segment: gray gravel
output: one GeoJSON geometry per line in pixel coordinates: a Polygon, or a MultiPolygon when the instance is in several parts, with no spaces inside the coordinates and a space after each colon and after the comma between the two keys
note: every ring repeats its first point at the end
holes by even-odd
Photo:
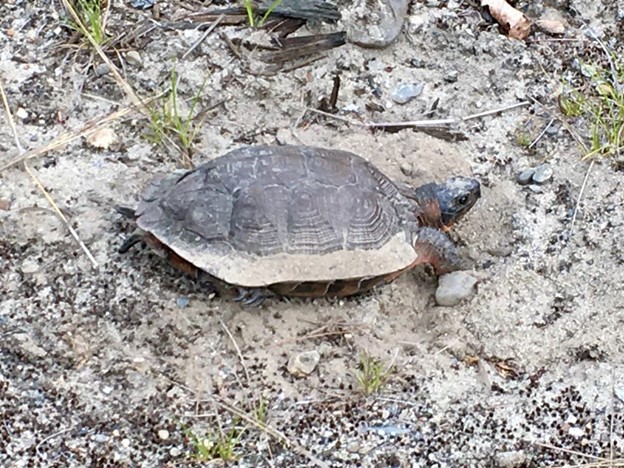
{"type": "Polygon", "coordinates": [[[544,184],[552,179],[554,172],[552,168],[549,164],[543,164],[536,167],[534,172],[532,176],[532,181],[538,184],[544,184]]]}
{"type": "Polygon", "coordinates": [[[450,307],[454,306],[467,299],[473,294],[478,281],[470,272],[462,271],[458,271],[444,275],[439,278],[439,283],[435,294],[435,298],[438,305],[450,307]]]}
{"type": "Polygon", "coordinates": [[[423,85],[418,83],[412,83],[410,84],[401,84],[396,87],[391,94],[391,99],[395,102],[399,104],[405,104],[417,97],[422,93],[423,89],[423,85]]]}
{"type": "Polygon", "coordinates": [[[516,180],[521,185],[527,185],[531,183],[532,181],[533,176],[535,172],[535,169],[528,169],[519,173],[516,180]]]}

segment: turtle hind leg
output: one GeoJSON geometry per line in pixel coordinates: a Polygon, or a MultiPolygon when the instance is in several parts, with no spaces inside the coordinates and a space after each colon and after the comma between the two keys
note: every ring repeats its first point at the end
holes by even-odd
{"type": "Polygon", "coordinates": [[[437,229],[429,227],[424,227],[419,230],[415,248],[419,256],[416,264],[430,264],[434,270],[437,277],[450,272],[459,270],[463,268],[463,264],[456,247],[450,239],[441,231],[437,229]]]}
{"type": "Polygon", "coordinates": [[[239,287],[236,288],[238,293],[236,297],[233,298],[233,300],[247,306],[258,307],[270,296],[264,288],[247,288],[239,287]]]}

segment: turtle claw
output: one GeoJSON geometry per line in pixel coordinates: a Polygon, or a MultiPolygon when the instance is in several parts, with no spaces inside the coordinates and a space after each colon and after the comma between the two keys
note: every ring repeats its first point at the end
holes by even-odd
{"type": "Polygon", "coordinates": [[[257,307],[261,305],[267,297],[263,289],[257,288],[251,289],[241,288],[237,288],[238,294],[233,300],[236,302],[239,302],[246,306],[257,307]]]}

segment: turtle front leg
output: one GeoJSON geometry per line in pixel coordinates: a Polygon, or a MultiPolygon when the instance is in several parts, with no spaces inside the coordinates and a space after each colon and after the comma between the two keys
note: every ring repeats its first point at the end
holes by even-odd
{"type": "Polygon", "coordinates": [[[418,232],[418,237],[416,241],[415,248],[419,256],[416,264],[422,264],[426,263],[431,264],[437,277],[450,272],[462,269],[462,261],[456,247],[450,239],[441,231],[437,229],[429,227],[423,227],[418,232]]]}

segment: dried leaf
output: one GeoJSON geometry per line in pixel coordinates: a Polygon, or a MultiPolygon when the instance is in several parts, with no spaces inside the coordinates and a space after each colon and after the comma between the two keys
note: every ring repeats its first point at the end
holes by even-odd
{"type": "Polygon", "coordinates": [[[482,0],[481,5],[487,7],[491,15],[498,22],[509,37],[520,40],[524,39],[529,35],[531,28],[530,20],[521,12],[513,7],[504,0],[482,0]]]}
{"type": "Polygon", "coordinates": [[[464,358],[464,362],[467,366],[471,366],[476,365],[480,362],[480,358],[477,356],[466,356],[465,360],[464,358]]]}

